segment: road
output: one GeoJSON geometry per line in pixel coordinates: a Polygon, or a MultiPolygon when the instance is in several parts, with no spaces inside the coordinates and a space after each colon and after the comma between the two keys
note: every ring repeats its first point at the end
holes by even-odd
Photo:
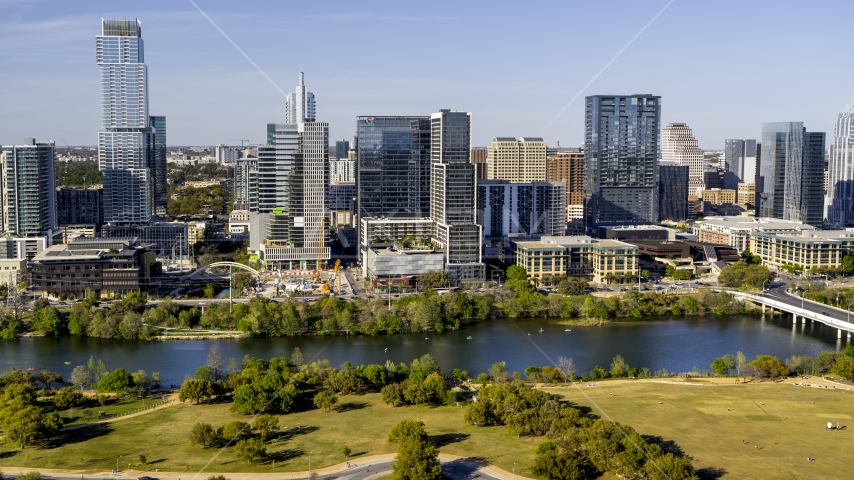
{"type": "Polygon", "coordinates": [[[788,284],[784,283],[773,283],[765,293],[759,295],[765,297],[785,303],[794,307],[807,309],[813,312],[821,314],[830,318],[854,325],[854,321],[846,310],[837,308],[827,305],[803,299],[801,297],[792,295],[787,292],[788,284]]]}

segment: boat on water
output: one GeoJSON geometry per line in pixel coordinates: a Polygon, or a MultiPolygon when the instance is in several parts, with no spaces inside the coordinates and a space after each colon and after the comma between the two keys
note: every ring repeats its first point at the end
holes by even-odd
{"type": "Polygon", "coordinates": [[[571,332],[571,329],[565,329],[565,332],[571,332]]]}
{"type": "Polygon", "coordinates": [[[474,337],[470,336],[466,336],[468,337],[465,339],[470,340],[474,337]]]}
{"type": "Polygon", "coordinates": [[[25,370],[29,371],[34,371],[37,369],[34,367],[30,367],[25,370]]]}
{"type": "Polygon", "coordinates": [[[543,333],[544,331],[543,327],[542,329],[541,327],[539,330],[539,333],[543,333]]]}

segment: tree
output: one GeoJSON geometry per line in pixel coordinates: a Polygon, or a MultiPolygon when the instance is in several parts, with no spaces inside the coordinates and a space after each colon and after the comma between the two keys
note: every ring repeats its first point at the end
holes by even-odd
{"type": "Polygon", "coordinates": [[[397,456],[392,464],[393,478],[397,480],[439,480],[443,478],[441,465],[438,458],[438,450],[425,439],[409,437],[400,443],[397,456]]]}
{"type": "Polygon", "coordinates": [[[204,449],[214,444],[218,438],[217,432],[210,424],[198,422],[191,427],[190,434],[190,440],[193,445],[201,445],[204,449]]]}
{"type": "Polygon", "coordinates": [[[688,269],[684,269],[676,268],[671,265],[667,265],[665,272],[665,276],[673,278],[675,280],[687,280],[691,278],[692,273],[688,269]]]}
{"type": "Polygon", "coordinates": [[[561,280],[556,287],[557,291],[563,294],[575,296],[580,295],[584,295],[587,291],[589,287],[589,283],[585,279],[576,277],[568,277],[561,280]]]}
{"type": "Polygon", "coordinates": [[[394,383],[383,386],[381,390],[383,400],[386,404],[390,404],[393,408],[404,403],[404,399],[401,385],[398,383],[394,383]]]}
{"type": "Polygon", "coordinates": [[[72,386],[59,389],[53,398],[53,402],[57,407],[62,409],[77,406],[83,403],[84,397],[80,390],[72,386]]]}
{"type": "Polygon", "coordinates": [[[738,375],[743,376],[747,374],[750,368],[750,363],[742,352],[738,351],[736,355],[736,360],[735,367],[738,375]]]}
{"type": "Polygon", "coordinates": [[[235,442],[250,436],[250,429],[248,423],[237,421],[233,421],[227,423],[220,428],[221,437],[230,442],[235,442]]]}
{"type": "Polygon", "coordinates": [[[469,404],[464,415],[464,421],[468,424],[475,426],[487,426],[495,423],[495,420],[491,406],[487,401],[478,401],[473,403],[469,404]]]}
{"type": "Polygon", "coordinates": [[[96,385],[104,375],[106,375],[108,372],[107,368],[102,360],[95,362],[93,357],[90,356],[87,366],[91,376],[93,385],[96,385]]]}
{"type": "Polygon", "coordinates": [[[443,270],[434,270],[421,275],[418,279],[418,285],[423,290],[440,288],[441,287],[447,287],[451,280],[449,275],[443,270]]]}
{"type": "Polygon", "coordinates": [[[324,410],[325,411],[330,411],[338,401],[338,397],[333,393],[327,390],[323,390],[315,395],[313,398],[313,402],[315,406],[324,410]]]}
{"type": "Polygon", "coordinates": [[[112,392],[119,396],[124,395],[133,385],[133,380],[131,374],[127,372],[122,368],[118,368],[112,372],[102,377],[98,382],[97,388],[99,392],[112,392]]]}
{"type": "Polygon", "coordinates": [[[595,470],[587,459],[581,456],[578,452],[569,450],[559,451],[557,447],[551,442],[546,441],[537,448],[537,455],[533,469],[534,474],[538,476],[551,479],[572,480],[582,480],[590,478],[595,478],[596,474],[595,470]]]}
{"type": "Polygon", "coordinates": [[[511,265],[505,272],[507,280],[523,280],[527,281],[527,273],[524,267],[517,265],[511,265]]]}
{"type": "Polygon", "coordinates": [[[305,365],[304,357],[299,347],[295,347],[291,354],[290,363],[298,370],[305,365]]]}
{"type": "Polygon", "coordinates": [[[215,292],[214,287],[210,284],[208,284],[204,286],[203,292],[204,298],[208,298],[209,299],[214,297],[215,292]]]}
{"type": "Polygon", "coordinates": [[[235,445],[235,454],[237,458],[248,463],[252,463],[252,460],[258,457],[264,457],[266,454],[266,449],[259,439],[250,438],[241,440],[235,445]]]}
{"type": "Polygon", "coordinates": [[[712,362],[710,366],[712,370],[716,373],[720,375],[727,375],[731,370],[735,369],[735,358],[730,354],[728,354],[716,359],[712,362]]]}
{"type": "Polygon", "coordinates": [[[571,358],[560,356],[557,360],[559,370],[563,373],[566,381],[572,381],[575,376],[573,359],[571,358]]]}
{"type": "Polygon", "coordinates": [[[92,377],[90,373],[89,369],[82,365],[78,365],[72,370],[70,380],[72,383],[82,389],[87,385],[92,385],[92,377]]]}
{"type": "MultiPolygon", "coordinates": [[[[40,472],[36,471],[31,471],[17,476],[15,480],[43,480],[43,476],[40,472]]],[[[60,163],[75,163],[73,162],[57,162],[60,163]]]]}
{"type": "Polygon", "coordinates": [[[224,366],[223,359],[216,345],[212,345],[208,353],[206,365],[210,367],[213,377],[214,382],[218,380],[222,377],[224,370],[224,366]]]}
{"type": "Polygon", "coordinates": [[[774,377],[778,376],[788,376],[790,372],[788,367],[776,357],[768,355],[758,355],[750,364],[758,376],[770,376],[774,377]]]}
{"type": "Polygon", "coordinates": [[[159,380],[160,378],[159,373],[156,372],[149,376],[144,370],[139,370],[132,374],[133,383],[142,394],[146,394],[153,389],[159,387],[159,380]]]}
{"type": "Polygon", "coordinates": [[[142,465],[146,465],[147,463],[147,456],[144,454],[139,454],[138,459],[140,464],[142,465]]]}
{"type": "Polygon", "coordinates": [[[44,335],[53,336],[59,335],[61,322],[59,313],[57,309],[51,306],[47,306],[47,307],[39,309],[34,313],[33,320],[33,328],[38,332],[44,335]]]}
{"type": "Polygon", "coordinates": [[[189,378],[183,381],[179,393],[179,401],[183,402],[189,400],[196,404],[213,396],[213,386],[210,381],[196,378],[189,378]]]}
{"type": "Polygon", "coordinates": [[[854,357],[849,356],[845,355],[838,358],[831,370],[834,374],[838,376],[849,380],[854,379],[854,357]]]}
{"type": "Polygon", "coordinates": [[[408,420],[404,420],[395,425],[390,431],[388,437],[388,443],[399,444],[407,439],[414,438],[420,440],[427,440],[427,435],[424,423],[420,421],[408,420]]]}
{"type": "Polygon", "coordinates": [[[265,414],[257,416],[253,423],[253,428],[259,432],[263,443],[271,435],[279,430],[279,421],[277,417],[269,414],[265,414]]]}
{"type": "Polygon", "coordinates": [[[56,435],[62,429],[62,422],[57,413],[46,413],[40,408],[20,401],[12,402],[0,411],[0,424],[7,439],[11,440],[22,448],[50,438],[56,435]]]}

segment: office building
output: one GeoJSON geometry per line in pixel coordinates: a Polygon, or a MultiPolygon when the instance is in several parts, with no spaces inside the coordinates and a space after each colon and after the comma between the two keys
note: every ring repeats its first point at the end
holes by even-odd
{"type": "Polygon", "coordinates": [[[154,223],[143,225],[117,225],[109,224],[102,227],[101,237],[105,239],[136,239],[143,244],[148,245],[147,249],[159,255],[177,258],[188,258],[191,254],[190,249],[188,227],[186,223],[154,223]]]}
{"type": "Polygon", "coordinates": [[[285,124],[295,124],[303,122],[312,122],[316,119],[315,104],[315,98],[313,93],[307,91],[304,81],[304,74],[301,70],[299,74],[299,83],[294,92],[289,93],[286,98],[286,103],[285,107],[286,111],[285,120],[285,124]]]}
{"type": "Polygon", "coordinates": [[[537,241],[514,242],[515,256],[515,264],[524,268],[529,278],[536,279],[558,276],[569,276],[585,278],[596,283],[610,283],[637,280],[639,270],[637,246],[622,241],[607,239],[596,239],[586,236],[557,236],[553,237],[544,237],[537,241]]]}
{"type": "Polygon", "coordinates": [[[660,122],[660,97],[651,95],[615,96],[599,96],[586,96],[585,157],[585,226],[590,235],[596,235],[599,226],[616,225],[650,224],[658,222],[658,154],[660,122]]]}
{"type": "Polygon", "coordinates": [[[512,183],[505,180],[485,180],[477,183],[477,223],[483,226],[483,239],[487,241],[501,241],[510,235],[531,238],[536,238],[543,235],[562,235],[566,229],[565,204],[566,187],[564,181],[549,182],[512,183]]]}
{"type": "Polygon", "coordinates": [[[487,179],[487,147],[472,147],[471,152],[471,163],[475,165],[475,175],[478,180],[483,180],[487,179]]]}
{"type": "Polygon", "coordinates": [[[470,162],[471,148],[471,113],[441,110],[430,117],[431,134],[430,139],[431,176],[430,183],[430,214],[437,227],[432,240],[446,256],[446,269],[454,285],[466,281],[482,281],[485,277],[485,266],[481,261],[481,226],[475,223],[475,166],[470,162]]]}
{"type": "Polygon", "coordinates": [[[357,214],[359,219],[370,218],[429,218],[430,211],[430,118],[426,116],[417,117],[376,117],[364,116],[357,119],[357,163],[356,167],[357,203],[357,214]]]}
{"type": "Polygon", "coordinates": [[[103,193],[103,188],[78,189],[67,187],[61,187],[56,189],[56,220],[58,226],[65,226],[85,224],[94,224],[98,231],[103,223],[102,201],[103,193]]]}
{"type": "Polygon", "coordinates": [[[748,183],[738,183],[737,194],[737,203],[747,209],[751,210],[755,208],[756,185],[752,182],[748,183]]]}
{"type": "Polygon", "coordinates": [[[7,146],[0,150],[0,193],[2,197],[2,230],[8,234],[19,236],[52,236],[56,226],[54,155],[54,142],[41,142],[28,137],[21,146],[7,146]]]}
{"type": "Polygon", "coordinates": [[[495,137],[487,148],[487,179],[494,179],[507,180],[512,182],[523,183],[546,180],[547,147],[543,139],[538,137],[524,137],[520,138],[508,137],[495,137]]]}
{"type": "Polygon", "coordinates": [[[702,200],[707,204],[710,203],[715,205],[730,204],[736,204],[736,190],[728,189],[712,188],[703,190],[702,200]]]}
{"type": "Polygon", "coordinates": [[[839,228],[854,226],[854,101],[852,104],[846,106],[843,112],[839,114],[835,128],[834,139],[828,166],[828,180],[825,198],[826,218],[828,223],[839,228]]]}
{"type": "Polygon", "coordinates": [[[801,272],[807,272],[814,269],[833,269],[842,267],[842,259],[854,249],[854,233],[846,230],[826,230],[795,233],[775,233],[759,232],[751,234],[750,248],[751,252],[760,257],[762,264],[773,270],[781,270],[783,265],[793,265],[799,268],[801,272]]]}
{"type": "Polygon", "coordinates": [[[802,122],[776,122],[763,124],[760,170],[760,181],[757,186],[759,199],[758,212],[760,216],[780,219],[801,221],[808,224],[821,227],[824,216],[823,179],[824,157],[824,132],[806,132],[802,122]]]}
{"type": "Polygon", "coordinates": [[[349,160],[350,142],[344,139],[336,141],[335,151],[336,153],[335,158],[338,160],[349,160]]]}
{"type": "Polygon", "coordinates": [[[692,194],[696,194],[704,188],[704,153],[699,149],[697,140],[693,136],[692,131],[685,123],[671,123],[662,130],[661,149],[661,162],[672,162],[676,164],[689,167],[689,189],[692,194]]]}
{"type": "Polygon", "coordinates": [[[557,182],[564,181],[566,188],[566,205],[567,221],[579,216],[578,211],[583,212],[584,190],[584,154],[579,148],[574,151],[560,151],[553,155],[548,157],[546,171],[546,182],[557,182]]]}
{"type": "Polygon", "coordinates": [[[756,149],[757,143],[755,139],[726,139],[724,155],[727,174],[724,179],[724,188],[733,189],[737,189],[738,182],[753,183],[756,173],[756,149]]]}
{"type": "Polygon", "coordinates": [[[750,239],[753,234],[758,233],[787,234],[807,234],[817,228],[797,221],[791,221],[768,218],[744,217],[709,217],[704,220],[694,224],[694,229],[698,236],[698,240],[702,243],[725,245],[730,245],[740,252],[750,248],[750,239]]]}
{"type": "Polygon", "coordinates": [[[160,275],[162,270],[160,262],[156,261],[154,252],[149,250],[149,246],[130,239],[79,239],[70,243],[51,246],[33,258],[33,265],[31,275],[33,290],[40,294],[56,297],[62,295],[81,297],[91,290],[98,297],[104,296],[121,295],[146,289],[152,278],[160,275]]]}
{"type": "Polygon", "coordinates": [[[687,210],[688,206],[689,178],[690,166],[686,165],[665,165],[661,164],[659,168],[659,216],[660,220],[684,221],[688,218],[688,214],[687,210]]]}
{"type": "Polygon", "coordinates": [[[103,173],[104,196],[103,201],[104,221],[117,224],[139,224],[148,222],[153,215],[166,212],[166,145],[165,117],[149,117],[148,105],[147,67],[144,62],[144,47],[139,20],[102,20],[102,34],[96,37],[96,58],[100,71],[101,93],[101,127],[98,138],[98,150],[99,168],[103,173]]]}

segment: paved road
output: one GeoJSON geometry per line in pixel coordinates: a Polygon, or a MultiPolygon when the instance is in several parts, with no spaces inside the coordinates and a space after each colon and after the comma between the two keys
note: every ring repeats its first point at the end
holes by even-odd
{"type": "Polygon", "coordinates": [[[773,283],[765,293],[760,294],[760,296],[767,297],[785,303],[794,307],[806,309],[818,314],[837,320],[854,324],[854,317],[851,317],[846,310],[837,308],[827,305],[803,299],[799,296],[792,295],[787,292],[788,284],[784,283],[773,283]]]}

